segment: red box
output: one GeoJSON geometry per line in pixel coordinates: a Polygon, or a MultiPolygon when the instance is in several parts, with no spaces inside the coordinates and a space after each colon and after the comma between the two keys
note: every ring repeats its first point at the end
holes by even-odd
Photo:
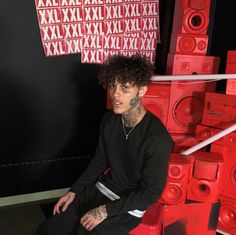
{"type": "Polygon", "coordinates": [[[175,3],[174,16],[172,32],[180,33],[201,34],[206,35],[209,23],[210,0],[176,0],[175,3]]]}
{"type": "Polygon", "coordinates": [[[223,161],[224,161],[222,155],[218,153],[212,153],[206,152],[198,151],[190,155],[194,162],[191,173],[190,178],[188,186],[187,199],[192,200],[203,202],[208,202],[213,203],[217,201],[219,196],[219,183],[220,177],[222,173],[223,161]]]}
{"type": "Polygon", "coordinates": [[[182,155],[175,153],[171,153],[171,154],[168,165],[168,173],[167,182],[165,188],[159,201],[160,202],[164,204],[177,204],[184,203],[186,199],[187,186],[188,184],[191,165],[191,160],[188,158],[182,155]]]}
{"type": "Polygon", "coordinates": [[[220,59],[219,57],[207,56],[195,55],[175,54],[168,54],[167,62],[167,66],[166,73],[169,74],[177,75],[204,74],[217,74],[218,72],[219,65],[220,59]]]}
{"type": "Polygon", "coordinates": [[[173,32],[171,36],[170,51],[168,51],[172,54],[181,54],[200,55],[206,55],[207,51],[208,43],[208,36],[206,35],[182,34],[184,33],[175,34],[173,32]]]}
{"type": "Polygon", "coordinates": [[[208,93],[208,91],[205,95],[204,112],[203,111],[202,124],[205,125],[211,126],[213,127],[220,128],[224,129],[234,124],[235,124],[236,118],[236,96],[232,95],[228,95],[216,93],[208,93]]]}
{"type": "Polygon", "coordinates": [[[129,235],[142,235],[146,234],[151,235],[164,235],[163,230],[163,207],[162,205],[158,203],[155,203],[153,204],[147,208],[147,210],[143,217],[141,222],[136,228],[129,232],[129,235]]]}

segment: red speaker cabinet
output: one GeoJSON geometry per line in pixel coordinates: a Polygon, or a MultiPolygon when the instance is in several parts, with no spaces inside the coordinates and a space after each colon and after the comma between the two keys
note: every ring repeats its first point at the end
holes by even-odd
{"type": "Polygon", "coordinates": [[[190,175],[190,179],[189,181],[187,195],[187,199],[202,202],[208,202],[213,203],[218,200],[219,192],[219,180],[222,173],[223,159],[222,155],[218,153],[212,153],[206,152],[198,151],[190,155],[194,162],[193,164],[192,171],[190,175]]]}
{"type": "Polygon", "coordinates": [[[147,210],[142,219],[141,222],[136,228],[129,232],[129,235],[142,235],[146,234],[151,235],[164,235],[163,230],[163,217],[164,209],[162,205],[158,203],[155,203],[153,204],[147,208],[147,210]]]}
{"type": "Polygon", "coordinates": [[[164,204],[173,204],[171,205],[177,204],[184,203],[186,199],[186,191],[189,178],[190,169],[191,167],[191,163],[190,159],[186,158],[185,156],[175,153],[171,153],[171,154],[168,166],[168,173],[167,182],[165,188],[159,201],[160,202],[164,204]]]}
{"type": "Polygon", "coordinates": [[[178,33],[180,34],[174,34],[174,32],[171,36],[170,51],[171,54],[180,54],[199,55],[206,55],[207,51],[208,43],[208,36],[206,35],[198,35],[188,34],[184,34],[178,33]]]}
{"type": "Polygon", "coordinates": [[[215,144],[211,144],[211,152],[222,154],[222,155],[224,159],[224,165],[222,173],[220,177],[219,191],[221,195],[231,198],[235,200],[236,200],[236,158],[235,160],[236,152],[236,148],[228,147],[215,144]]]}
{"type": "Polygon", "coordinates": [[[179,75],[201,74],[217,74],[219,66],[220,58],[218,57],[209,56],[197,55],[174,54],[173,54],[168,53],[166,73],[168,74],[179,75]]]}
{"type": "Polygon", "coordinates": [[[228,95],[216,93],[210,93],[206,92],[205,97],[204,110],[202,120],[202,124],[218,128],[224,129],[235,123],[236,119],[236,96],[232,95],[228,95]]]}
{"type": "Polygon", "coordinates": [[[142,99],[142,102],[145,108],[156,116],[162,121],[164,125],[166,125],[167,119],[168,110],[170,94],[170,85],[162,84],[157,82],[153,82],[148,86],[148,90],[147,92],[142,99]]]}
{"type": "Polygon", "coordinates": [[[236,233],[236,201],[226,197],[221,196],[220,198],[221,204],[218,220],[218,224],[217,229],[220,231],[228,233],[232,235],[235,235],[236,233]]]}
{"type": "Polygon", "coordinates": [[[176,0],[175,3],[174,16],[172,32],[180,33],[201,34],[206,35],[209,23],[210,1],[211,0],[176,0]]]}
{"type": "Polygon", "coordinates": [[[194,81],[173,81],[171,87],[168,115],[167,122],[167,128],[170,133],[183,133],[187,134],[194,133],[196,125],[201,122],[204,106],[204,96],[206,91],[215,91],[215,82],[207,83],[203,81],[198,82],[194,81]]]}

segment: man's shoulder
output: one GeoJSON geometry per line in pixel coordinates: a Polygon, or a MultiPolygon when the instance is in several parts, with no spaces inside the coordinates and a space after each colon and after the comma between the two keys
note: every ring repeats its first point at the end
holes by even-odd
{"type": "Polygon", "coordinates": [[[160,119],[156,116],[150,112],[149,117],[149,132],[151,136],[156,136],[157,139],[162,138],[166,138],[170,140],[172,143],[172,139],[169,132],[166,127],[160,119]]]}
{"type": "Polygon", "coordinates": [[[112,123],[119,118],[118,116],[120,115],[115,114],[112,110],[108,110],[108,112],[107,110],[103,116],[102,121],[103,126],[104,125],[108,125],[106,124],[112,123]]]}

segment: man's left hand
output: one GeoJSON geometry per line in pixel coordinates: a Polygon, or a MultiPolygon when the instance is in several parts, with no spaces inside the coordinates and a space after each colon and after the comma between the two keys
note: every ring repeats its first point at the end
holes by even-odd
{"type": "Polygon", "coordinates": [[[106,207],[107,206],[103,205],[89,211],[85,214],[82,217],[80,221],[80,222],[85,229],[89,231],[90,231],[96,226],[106,219],[107,218],[107,214],[106,207]]]}

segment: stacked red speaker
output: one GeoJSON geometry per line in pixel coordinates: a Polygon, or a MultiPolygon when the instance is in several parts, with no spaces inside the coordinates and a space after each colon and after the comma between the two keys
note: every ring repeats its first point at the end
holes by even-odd
{"type": "MultiPolygon", "coordinates": [[[[214,204],[219,204],[219,184],[223,166],[223,159],[222,154],[207,152],[207,148],[202,149],[185,158],[180,152],[197,144],[201,141],[195,134],[196,127],[201,124],[205,103],[205,93],[215,92],[215,82],[209,82],[197,80],[179,81],[171,81],[169,105],[166,126],[172,137],[175,144],[174,151],[176,155],[172,154],[169,163],[167,183],[163,193],[159,201],[164,204],[168,212],[173,211],[180,212],[180,220],[181,224],[175,224],[176,220],[179,216],[174,214],[169,217],[169,213],[164,213],[164,221],[172,220],[167,223],[164,222],[164,228],[165,234],[176,234],[215,234],[219,210],[214,212],[215,220],[214,218],[215,225],[211,230],[206,224],[206,230],[202,229],[211,215],[210,211],[205,210],[206,218],[200,222],[196,223],[197,214],[207,205],[211,208],[214,204]],[[186,218],[182,217],[184,209],[191,211],[186,218]],[[176,225],[181,226],[172,231],[167,229],[176,225]],[[174,210],[175,206],[178,209],[174,210]],[[182,228],[183,230],[177,230],[182,228]]],[[[166,73],[172,75],[218,74],[219,62],[219,57],[216,57],[207,55],[208,43],[208,33],[209,17],[211,5],[211,0],[176,0],[175,3],[173,26],[171,37],[170,48],[167,61],[166,73]]]]}
{"type": "MultiPolygon", "coordinates": [[[[175,4],[173,25],[171,37],[170,48],[167,60],[167,64],[166,73],[176,75],[205,74],[214,74],[218,73],[219,61],[219,57],[207,56],[208,40],[208,34],[209,19],[211,0],[176,0],[175,4]]],[[[191,139],[195,138],[194,132],[197,125],[200,124],[203,112],[204,104],[204,98],[205,92],[215,92],[215,82],[206,83],[205,81],[187,80],[189,81],[173,81],[171,84],[170,97],[167,121],[166,125],[173,138],[181,135],[185,138],[188,134],[191,139]]],[[[198,141],[196,140],[191,142],[193,146],[198,141]]],[[[178,151],[178,147],[173,151],[178,151]]]]}
{"type": "MultiPolygon", "coordinates": [[[[226,69],[225,73],[228,74],[236,74],[236,50],[229,50],[227,54],[227,58],[226,69]]],[[[226,94],[235,95],[236,95],[236,77],[235,80],[230,80],[232,79],[227,80],[226,90],[226,94]]]]}
{"type": "MultiPolygon", "coordinates": [[[[223,158],[224,164],[223,162],[222,173],[219,178],[219,198],[221,205],[218,220],[218,230],[228,234],[236,235],[236,164],[236,132],[232,132],[215,141],[210,145],[210,153],[214,153],[221,154],[223,158]]],[[[217,134],[227,128],[236,123],[236,95],[231,92],[231,94],[214,93],[210,93],[206,92],[205,97],[204,110],[201,125],[198,125],[196,129],[196,138],[199,140],[204,140],[213,136],[217,134]]],[[[228,52],[228,57],[226,67],[229,73],[229,67],[233,74],[234,73],[231,66],[234,60],[230,57],[228,52]]],[[[226,90],[229,89],[228,84],[226,90]]]]}

